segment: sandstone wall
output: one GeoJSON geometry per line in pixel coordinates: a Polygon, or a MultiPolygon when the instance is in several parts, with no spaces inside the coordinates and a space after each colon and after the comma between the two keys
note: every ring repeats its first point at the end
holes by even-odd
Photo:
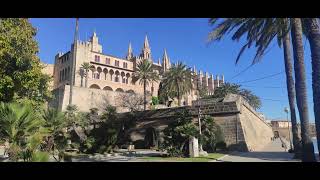
{"type": "Polygon", "coordinates": [[[275,136],[274,135],[271,126],[268,124],[255,112],[245,103],[241,106],[241,113],[239,114],[239,118],[241,125],[244,137],[244,139],[247,145],[248,150],[251,151],[255,151],[259,150],[266,145],[271,142],[271,137],[275,136]]]}
{"type": "MultiPolygon", "coordinates": [[[[121,103],[121,98],[120,98],[123,93],[121,92],[109,91],[107,90],[93,89],[81,87],[75,87],[74,85],[73,90],[73,104],[76,104],[79,110],[79,111],[88,112],[90,108],[97,108],[101,111],[109,104],[115,106],[117,106],[117,112],[126,112],[129,110],[127,109],[119,106],[121,103]]],[[[54,94],[56,97],[56,99],[50,103],[52,107],[55,107],[63,111],[65,110],[69,103],[69,98],[70,86],[66,85],[54,90],[54,94]]]]}

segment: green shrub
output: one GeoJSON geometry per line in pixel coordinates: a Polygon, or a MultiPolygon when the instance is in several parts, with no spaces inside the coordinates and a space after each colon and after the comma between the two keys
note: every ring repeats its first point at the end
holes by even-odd
{"type": "Polygon", "coordinates": [[[159,98],[156,96],[152,96],[152,105],[154,106],[159,104],[159,98]]]}
{"type": "Polygon", "coordinates": [[[205,117],[201,118],[201,125],[202,133],[200,139],[199,139],[201,144],[202,144],[206,151],[210,152],[214,152],[218,149],[217,145],[223,150],[225,150],[224,136],[222,130],[220,126],[214,122],[214,119],[210,116],[203,116],[205,117]]]}
{"type": "Polygon", "coordinates": [[[161,145],[161,150],[166,150],[169,156],[179,157],[188,155],[188,149],[189,139],[190,137],[194,137],[198,138],[199,137],[199,133],[198,129],[194,123],[192,121],[192,117],[189,111],[185,109],[180,112],[176,112],[173,120],[163,132],[164,134],[164,141],[161,145]]]}
{"type": "Polygon", "coordinates": [[[49,160],[49,153],[47,152],[43,152],[39,151],[34,153],[33,153],[31,161],[34,162],[48,162],[49,160]]]}

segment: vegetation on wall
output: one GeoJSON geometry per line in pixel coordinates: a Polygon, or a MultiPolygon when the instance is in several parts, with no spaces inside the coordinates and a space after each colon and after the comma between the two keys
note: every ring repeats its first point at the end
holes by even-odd
{"type": "Polygon", "coordinates": [[[259,97],[255,95],[249,90],[242,88],[241,89],[241,85],[229,83],[224,83],[224,84],[214,90],[214,95],[204,97],[207,98],[223,98],[229,93],[241,95],[254,109],[260,109],[262,105],[261,101],[259,97]]]}

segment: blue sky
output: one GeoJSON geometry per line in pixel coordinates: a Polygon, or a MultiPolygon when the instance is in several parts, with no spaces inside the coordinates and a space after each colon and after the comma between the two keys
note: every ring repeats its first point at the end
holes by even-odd
{"type": "MultiPolygon", "coordinates": [[[[157,63],[158,58],[161,58],[165,47],[172,62],[181,61],[190,66],[196,65],[197,70],[201,69],[205,72],[213,73],[214,75],[221,74],[225,74],[225,81],[232,82],[241,82],[255,79],[278,73],[284,71],[284,66],[282,49],[279,49],[276,42],[273,43],[269,52],[264,57],[261,62],[253,66],[243,73],[235,78],[231,79],[235,75],[250,65],[256,49],[250,49],[244,53],[238,65],[234,63],[243,42],[234,42],[227,37],[221,41],[210,44],[206,43],[207,36],[211,28],[208,24],[208,19],[204,18],[95,18],[84,18],[79,20],[79,36],[81,40],[88,39],[95,30],[101,45],[102,43],[104,53],[121,57],[125,57],[128,47],[128,43],[131,42],[135,56],[140,53],[146,33],[148,36],[153,58],[157,63]]],[[[65,52],[70,49],[74,34],[75,19],[56,19],[32,18],[31,22],[38,30],[36,38],[39,43],[40,52],[39,53],[41,60],[47,63],[53,63],[55,55],[59,52],[65,52]]],[[[283,110],[288,104],[286,88],[285,73],[266,79],[249,83],[242,83],[243,87],[249,89],[262,98],[263,107],[259,111],[263,112],[269,119],[285,118],[286,115],[283,110]]],[[[304,40],[305,48],[305,57],[307,77],[309,111],[310,121],[314,123],[311,80],[311,59],[308,41],[304,40]]]]}

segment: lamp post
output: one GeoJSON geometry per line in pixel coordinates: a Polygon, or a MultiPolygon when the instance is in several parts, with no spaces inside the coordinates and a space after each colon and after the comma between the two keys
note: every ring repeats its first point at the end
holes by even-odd
{"type": "Polygon", "coordinates": [[[290,128],[289,117],[288,119],[289,108],[285,107],[284,110],[284,111],[287,115],[288,129],[289,135],[290,149],[292,150],[293,149],[292,146],[291,137],[290,128]]]}

